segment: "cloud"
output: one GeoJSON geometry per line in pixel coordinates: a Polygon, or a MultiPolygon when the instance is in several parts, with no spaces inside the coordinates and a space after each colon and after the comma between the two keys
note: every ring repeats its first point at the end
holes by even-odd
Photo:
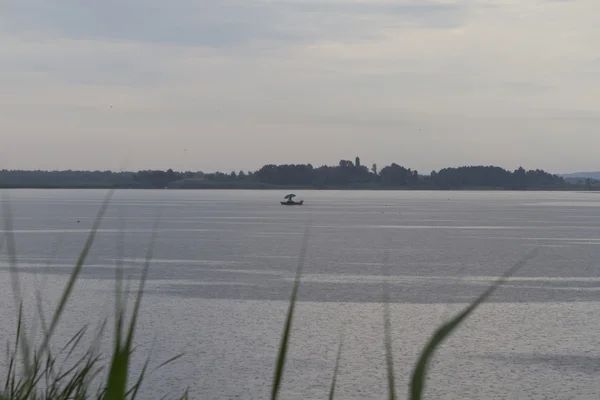
{"type": "Polygon", "coordinates": [[[567,170],[568,162],[578,163],[580,170],[597,162],[592,155],[565,160],[553,156],[559,148],[576,150],[571,138],[600,146],[596,128],[600,111],[597,100],[600,29],[595,20],[600,4],[595,0],[564,2],[540,0],[450,0],[428,1],[274,0],[270,1],[144,0],[108,1],[8,0],[0,5],[0,117],[0,131],[10,133],[5,159],[22,168],[28,165],[111,168],[90,149],[80,151],[81,157],[65,152],[59,145],[94,143],[94,150],[111,147],[103,142],[125,140],[133,146],[134,164],[141,168],[161,164],[193,169],[253,168],[276,157],[321,163],[357,153],[380,163],[399,162],[425,170],[447,164],[483,160],[511,164],[528,154],[510,148],[523,146],[533,153],[529,156],[545,168],[567,170]],[[199,146],[197,158],[186,161],[167,152],[174,140],[199,146]],[[45,142],[39,153],[31,154],[31,141],[45,142]],[[533,147],[541,132],[545,132],[544,146],[533,147]],[[222,150],[236,161],[218,155],[222,150]],[[281,140],[281,132],[294,136],[281,140]]]}
{"type": "Polygon", "coordinates": [[[154,0],[110,0],[101,2],[73,0],[9,0],[3,11],[4,32],[17,32],[25,30],[41,30],[70,38],[139,41],[153,43],[207,46],[221,48],[262,40],[289,41],[313,41],[330,34],[342,38],[373,35],[386,26],[454,26],[460,18],[463,9],[460,5],[428,2],[336,1],[307,1],[197,0],[184,0],[167,2],[154,0]]]}

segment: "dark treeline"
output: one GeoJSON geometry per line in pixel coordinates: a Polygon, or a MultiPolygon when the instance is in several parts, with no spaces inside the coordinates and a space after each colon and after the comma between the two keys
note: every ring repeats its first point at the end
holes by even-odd
{"type": "Polygon", "coordinates": [[[36,170],[32,171],[16,170],[0,170],[0,186],[3,187],[51,188],[76,187],[87,188],[126,187],[132,180],[135,173],[129,172],[95,171],[48,171],[36,170]]]}
{"type": "Polygon", "coordinates": [[[335,166],[323,166],[315,167],[310,164],[302,164],[266,165],[256,171],[246,172],[242,171],[228,173],[178,172],[171,170],[147,170],[134,172],[88,171],[24,171],[0,170],[0,187],[23,187],[104,188],[108,187],[125,188],[270,188],[286,187],[333,189],[349,188],[354,189],[457,189],[553,190],[586,188],[591,189],[598,189],[598,182],[589,180],[585,182],[569,183],[559,176],[548,173],[542,170],[526,170],[522,168],[512,171],[493,166],[469,166],[454,168],[445,168],[426,175],[394,163],[379,169],[375,163],[370,167],[363,166],[358,157],[353,161],[343,159],[335,166]]]}
{"type": "Polygon", "coordinates": [[[452,189],[475,188],[516,189],[555,189],[564,188],[568,185],[563,178],[540,170],[533,170],[527,171],[521,168],[511,172],[498,167],[490,166],[473,166],[454,168],[446,168],[439,171],[434,171],[427,175],[420,175],[418,171],[407,168],[394,163],[379,170],[375,164],[369,169],[361,165],[358,159],[355,164],[350,161],[342,160],[337,167],[325,166],[315,168],[311,165],[266,165],[254,174],[259,182],[280,186],[290,185],[299,186],[310,186],[320,188],[356,186],[368,186],[386,188],[413,188],[452,189]]]}

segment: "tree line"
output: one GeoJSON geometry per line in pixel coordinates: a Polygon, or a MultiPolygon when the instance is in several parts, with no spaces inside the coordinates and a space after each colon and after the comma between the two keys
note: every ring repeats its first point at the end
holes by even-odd
{"type": "Polygon", "coordinates": [[[501,189],[514,190],[537,189],[560,189],[575,188],[577,184],[567,182],[562,177],[540,170],[526,170],[521,167],[513,171],[494,166],[466,166],[454,168],[446,168],[426,174],[421,174],[416,170],[393,163],[380,169],[375,163],[370,167],[362,165],[358,156],[354,161],[341,159],[336,166],[323,165],[315,168],[312,164],[268,164],[255,171],[234,171],[229,173],[217,172],[209,173],[188,171],[184,172],[155,170],[146,170],[134,172],[88,171],[28,171],[0,170],[0,187],[104,187],[127,188],[259,188],[282,187],[314,188],[399,189],[403,188],[426,189],[501,189]]]}

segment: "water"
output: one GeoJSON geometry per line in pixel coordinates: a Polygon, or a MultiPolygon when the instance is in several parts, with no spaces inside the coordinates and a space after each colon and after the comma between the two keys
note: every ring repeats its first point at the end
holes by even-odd
{"type": "MultiPolygon", "coordinates": [[[[97,322],[113,313],[115,260],[123,257],[127,275],[135,281],[139,276],[156,217],[160,216],[158,236],[137,335],[141,357],[151,349],[156,364],[184,351],[185,357],[152,375],[142,396],[151,399],[189,389],[192,399],[268,399],[276,354],[305,227],[310,223],[310,238],[282,394],[283,399],[326,399],[341,331],[346,339],[336,391],[339,399],[382,399],[386,392],[383,334],[382,281],[389,281],[398,393],[405,397],[410,373],[421,346],[437,326],[484,290],[489,283],[535,247],[539,254],[486,303],[437,353],[426,392],[429,398],[455,399],[480,398],[598,399],[600,392],[600,195],[590,193],[440,192],[298,192],[306,202],[303,207],[284,207],[278,204],[284,193],[268,191],[118,191],[104,220],[62,325],[63,338],[77,331],[82,324],[97,322]],[[389,279],[382,262],[389,256],[389,279]]],[[[48,310],[54,305],[106,192],[87,190],[9,190],[24,294],[31,307],[35,287],[41,290],[48,310]]],[[[7,257],[1,256],[0,296],[2,321],[15,321],[7,257]]],[[[15,326],[6,322],[0,329],[0,343],[12,338],[15,326]]]]}

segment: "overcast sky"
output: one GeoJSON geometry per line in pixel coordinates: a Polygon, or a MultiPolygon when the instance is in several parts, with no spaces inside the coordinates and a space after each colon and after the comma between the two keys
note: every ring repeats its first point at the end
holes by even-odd
{"type": "Polygon", "coordinates": [[[163,169],[223,171],[255,169],[267,163],[295,163],[330,164],[360,156],[364,165],[397,163],[426,172],[448,166],[479,164],[546,169],[558,173],[600,169],[600,0],[368,0],[362,1],[340,0],[2,0],[0,10],[0,168],[29,169],[163,169]]]}

